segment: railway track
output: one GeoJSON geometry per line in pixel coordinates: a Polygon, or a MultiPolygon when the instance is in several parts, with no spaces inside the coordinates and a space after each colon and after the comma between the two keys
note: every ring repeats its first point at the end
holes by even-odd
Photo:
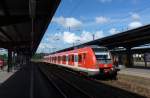
{"type": "Polygon", "coordinates": [[[91,78],[82,77],[78,75],[73,74],[73,72],[66,71],[62,68],[48,64],[47,65],[44,63],[33,63],[31,67],[31,65],[27,65],[19,71],[11,78],[10,77],[9,82],[4,83],[6,84],[1,85],[0,94],[1,97],[4,98],[10,98],[14,97],[19,98],[17,97],[26,98],[147,98],[145,97],[128,91],[113,87],[109,85],[102,83],[94,82],[88,79],[90,79],[91,78]],[[31,75],[32,75],[32,77],[28,77],[31,75]],[[32,84],[32,86],[29,85],[32,84]],[[30,79],[33,78],[35,79],[30,79]]]}
{"type": "MultiPolygon", "coordinates": [[[[79,76],[83,78],[87,79],[96,83],[101,83],[114,87],[119,88],[123,90],[125,90],[138,94],[142,96],[145,96],[146,98],[150,98],[150,92],[149,94],[150,90],[147,88],[143,87],[140,85],[135,84],[135,81],[134,83],[132,82],[128,82],[127,80],[123,80],[122,78],[122,80],[118,79],[117,80],[111,79],[106,79],[102,78],[101,80],[100,78],[96,79],[98,78],[88,77],[83,74],[78,73],[69,69],[58,67],[60,70],[64,70],[64,71],[68,72],[77,76],[79,76]]],[[[120,75],[119,77],[121,77],[120,75]]]]}
{"type": "Polygon", "coordinates": [[[145,97],[140,95],[124,90],[123,90],[119,88],[114,87],[110,85],[105,84],[100,82],[94,82],[94,80],[93,79],[78,75],[78,74],[69,70],[63,70],[65,69],[57,66],[49,65],[44,64],[46,65],[41,66],[43,70],[56,84],[68,98],[70,97],[71,98],[78,97],[85,98],[83,97],[90,98],[122,98],[147,98],[145,97]],[[71,93],[71,89],[73,92],[73,93],[71,93]],[[78,92],[79,93],[74,93],[76,92],[78,92]],[[82,92],[80,91],[81,89],[82,91],[82,92]],[[71,87],[70,85],[71,82],[71,87]],[[74,90],[72,90],[73,88],[74,90]],[[68,93],[69,91],[69,95],[68,93]],[[73,96],[75,97],[72,97],[73,96]]]}
{"type": "Polygon", "coordinates": [[[91,97],[93,96],[89,94],[80,88],[69,81],[68,82],[65,78],[64,80],[64,77],[60,77],[62,76],[57,73],[52,72],[54,71],[48,71],[43,68],[42,69],[39,65],[39,68],[41,72],[41,74],[42,72],[44,76],[45,75],[50,83],[55,87],[62,96],[64,98],[93,98],[95,97],[91,97]]]}

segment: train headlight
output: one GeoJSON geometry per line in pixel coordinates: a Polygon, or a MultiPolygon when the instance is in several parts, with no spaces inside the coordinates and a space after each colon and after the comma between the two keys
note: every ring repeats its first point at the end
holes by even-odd
{"type": "Polygon", "coordinates": [[[104,64],[104,67],[108,67],[108,65],[106,64],[104,64]]]}
{"type": "Polygon", "coordinates": [[[116,67],[113,63],[112,66],[114,69],[116,67]]]}
{"type": "Polygon", "coordinates": [[[111,69],[112,70],[114,70],[113,66],[111,69]]]}

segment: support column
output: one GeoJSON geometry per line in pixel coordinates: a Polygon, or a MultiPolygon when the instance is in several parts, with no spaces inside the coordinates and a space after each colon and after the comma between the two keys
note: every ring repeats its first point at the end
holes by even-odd
{"type": "Polygon", "coordinates": [[[19,65],[23,64],[22,63],[22,56],[20,52],[18,52],[17,55],[17,60],[19,65]]]}
{"type": "Polygon", "coordinates": [[[20,63],[22,66],[23,62],[23,54],[21,52],[20,57],[20,63]]]}
{"type": "Polygon", "coordinates": [[[16,69],[17,61],[17,54],[14,50],[13,55],[13,65],[16,69]]]}
{"type": "Polygon", "coordinates": [[[21,66],[22,61],[21,60],[21,52],[17,52],[16,59],[16,67],[18,70],[21,66]]]}
{"type": "Polygon", "coordinates": [[[19,56],[19,52],[17,52],[16,61],[17,65],[20,64],[19,56]]]}
{"type": "Polygon", "coordinates": [[[12,67],[12,50],[10,49],[8,49],[8,66],[7,70],[9,73],[12,67]]]}
{"type": "Polygon", "coordinates": [[[133,61],[131,49],[129,46],[128,48],[126,48],[127,53],[126,62],[126,66],[128,67],[132,67],[133,65],[133,61]]]}
{"type": "Polygon", "coordinates": [[[30,61],[30,56],[28,54],[26,57],[26,63],[29,63],[30,61]]]}

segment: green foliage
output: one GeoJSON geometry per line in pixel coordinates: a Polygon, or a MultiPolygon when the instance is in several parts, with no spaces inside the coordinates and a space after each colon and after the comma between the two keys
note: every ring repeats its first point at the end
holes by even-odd
{"type": "Polygon", "coordinates": [[[34,59],[42,59],[43,58],[43,54],[39,53],[37,53],[31,58],[34,59]]]}
{"type": "Polygon", "coordinates": [[[7,54],[0,54],[0,58],[1,58],[6,61],[8,58],[7,54]]]}

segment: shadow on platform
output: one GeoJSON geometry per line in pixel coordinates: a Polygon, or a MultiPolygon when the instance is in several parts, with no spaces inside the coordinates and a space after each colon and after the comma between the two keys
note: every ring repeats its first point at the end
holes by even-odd
{"type": "MultiPolygon", "coordinates": [[[[0,85],[0,98],[30,98],[30,74],[31,68],[28,66],[23,66],[21,69],[14,74],[6,81],[0,85]]],[[[110,91],[114,93],[111,93],[111,97],[108,98],[128,98],[126,97],[131,98],[146,98],[146,97],[127,91],[117,88],[110,86],[105,84],[99,83],[99,86],[96,88],[94,89],[96,90],[101,94],[99,95],[105,94],[109,94],[109,90],[107,89],[113,90],[115,91],[110,91]],[[106,93],[102,93],[106,90],[108,91],[106,93]],[[122,96],[118,96],[120,95],[123,94],[122,96]],[[116,94],[120,94],[118,95],[116,94]]],[[[98,95],[97,98],[100,98],[98,95]]],[[[46,97],[41,97],[44,98],[46,97]]]]}

